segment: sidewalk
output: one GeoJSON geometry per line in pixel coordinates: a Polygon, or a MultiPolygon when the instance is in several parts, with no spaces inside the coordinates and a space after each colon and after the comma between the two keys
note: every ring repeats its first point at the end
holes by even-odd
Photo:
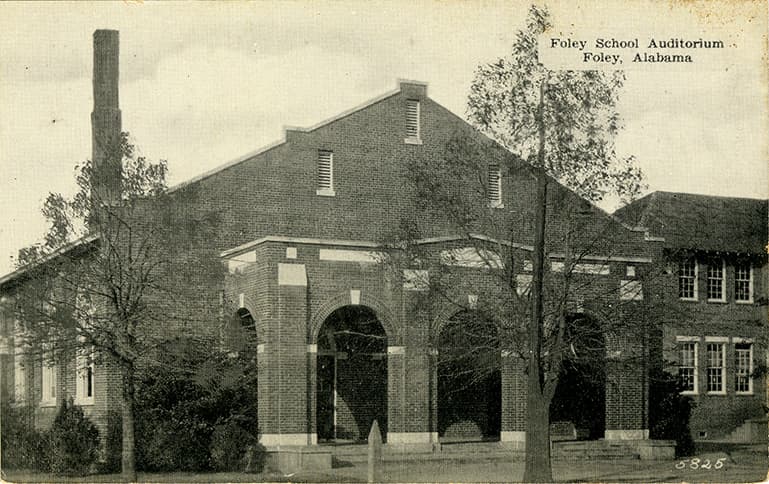
{"type": "MultiPolygon", "coordinates": [[[[584,482],[759,482],[767,479],[767,455],[765,446],[723,446],[724,451],[710,448],[696,456],[699,461],[693,470],[691,457],[682,465],[682,460],[666,461],[644,461],[633,459],[602,461],[554,461],[553,474],[555,481],[584,482]],[[715,469],[713,464],[722,458],[722,467],[715,469]],[[708,468],[703,468],[708,460],[708,468]]],[[[476,455],[457,455],[455,459],[433,460],[389,461],[383,462],[382,482],[518,482],[522,479],[524,465],[522,461],[488,459],[476,455]]],[[[366,462],[341,462],[341,466],[325,472],[304,472],[290,475],[268,474],[220,473],[193,474],[189,473],[139,474],[139,480],[143,482],[366,482],[366,462]]],[[[44,474],[7,473],[3,479],[13,482],[119,482],[119,475],[90,476],[70,479],[44,474]]]]}

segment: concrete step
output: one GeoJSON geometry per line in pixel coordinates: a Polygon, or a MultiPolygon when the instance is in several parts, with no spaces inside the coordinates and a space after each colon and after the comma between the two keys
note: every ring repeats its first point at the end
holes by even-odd
{"type": "Polygon", "coordinates": [[[767,435],[767,418],[753,418],[745,421],[738,427],[731,432],[727,438],[728,441],[736,443],[750,443],[754,442],[759,443],[767,442],[769,439],[767,435]]]}
{"type": "MultiPolygon", "coordinates": [[[[383,459],[387,461],[402,460],[462,460],[463,458],[474,459],[482,458],[492,460],[503,460],[507,459],[520,460],[524,457],[523,451],[506,448],[499,442],[466,442],[436,445],[432,448],[426,447],[410,449],[407,453],[397,447],[383,446],[383,459]]],[[[641,459],[638,451],[632,444],[613,441],[570,441],[555,443],[552,450],[552,456],[554,460],[568,461],[591,460],[641,459]]],[[[336,460],[354,463],[366,461],[368,450],[366,445],[345,445],[343,446],[329,446],[336,460]]]]}

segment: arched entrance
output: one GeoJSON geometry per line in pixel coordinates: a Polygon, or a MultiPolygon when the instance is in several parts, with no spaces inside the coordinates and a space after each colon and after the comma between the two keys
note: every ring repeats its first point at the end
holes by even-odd
{"type": "Polygon", "coordinates": [[[579,440],[594,440],[604,438],[605,422],[606,355],[604,335],[600,323],[595,319],[583,314],[574,314],[567,317],[567,341],[570,348],[563,364],[555,394],[550,407],[550,424],[562,429],[573,427],[579,440]]]}
{"type": "Polygon", "coordinates": [[[241,307],[231,314],[229,320],[225,321],[221,335],[222,344],[230,352],[238,353],[242,351],[246,351],[253,354],[254,358],[256,357],[256,348],[258,343],[256,321],[248,309],[241,307]]]}
{"type": "Polygon", "coordinates": [[[317,433],[319,442],[340,441],[358,442],[366,440],[372,423],[376,418],[384,438],[387,428],[387,336],[374,311],[365,306],[349,305],[340,308],[331,313],[323,323],[318,336],[317,387],[317,433]]]}
{"type": "Polygon", "coordinates": [[[500,436],[501,422],[501,358],[496,326],[473,311],[464,311],[456,314],[446,322],[438,337],[438,389],[437,400],[439,437],[444,441],[498,440],[500,436]]]}

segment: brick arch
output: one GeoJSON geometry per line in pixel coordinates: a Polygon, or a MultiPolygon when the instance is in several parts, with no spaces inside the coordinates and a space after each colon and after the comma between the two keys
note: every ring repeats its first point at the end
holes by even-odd
{"type": "Polygon", "coordinates": [[[223,315],[222,315],[224,319],[221,324],[227,324],[231,316],[241,309],[246,309],[254,320],[256,335],[258,341],[264,341],[263,330],[260,319],[254,309],[256,306],[254,301],[249,296],[244,293],[244,298],[243,305],[240,305],[237,299],[238,294],[229,294],[225,293],[224,307],[225,311],[223,315]]]}
{"type": "MultiPolygon", "coordinates": [[[[387,336],[389,346],[402,344],[401,331],[394,314],[385,303],[378,298],[361,290],[359,305],[367,307],[374,311],[387,336]]],[[[309,338],[311,344],[316,343],[318,338],[321,327],[326,320],[333,312],[342,307],[351,305],[350,296],[350,291],[348,290],[336,294],[323,303],[311,319],[309,338]]]]}
{"type": "MultiPolygon", "coordinates": [[[[439,309],[431,324],[430,331],[430,340],[433,345],[437,344],[437,341],[440,333],[452,317],[459,313],[469,309],[460,305],[450,302],[439,309]]],[[[468,295],[463,295],[466,300],[468,295]]]]}

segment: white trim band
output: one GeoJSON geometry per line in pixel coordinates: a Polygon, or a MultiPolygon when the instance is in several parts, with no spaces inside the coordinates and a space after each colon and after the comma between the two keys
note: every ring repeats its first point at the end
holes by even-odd
{"type": "Polygon", "coordinates": [[[282,446],[300,446],[313,445],[317,444],[317,434],[313,433],[287,433],[285,434],[261,434],[259,437],[259,442],[266,447],[282,446]]]}
{"type": "Polygon", "coordinates": [[[300,286],[307,287],[307,278],[304,264],[300,264],[278,263],[278,284],[284,286],[300,286]]]}
{"type": "Polygon", "coordinates": [[[408,444],[429,443],[437,441],[437,435],[435,435],[436,440],[431,440],[434,436],[435,432],[387,432],[387,444],[408,444]]]}
{"type": "Polygon", "coordinates": [[[343,249],[319,249],[319,260],[325,261],[346,262],[369,263],[374,264],[383,258],[383,254],[378,252],[343,249]]]}
{"type": "Polygon", "coordinates": [[[705,336],[704,338],[705,342],[722,343],[729,343],[729,337],[715,336],[705,336]]]}
{"type": "Polygon", "coordinates": [[[500,431],[500,441],[505,442],[526,442],[526,431],[500,431]]]}
{"type": "Polygon", "coordinates": [[[628,429],[608,430],[608,428],[605,432],[605,440],[649,440],[649,429],[628,429]]]}
{"type": "Polygon", "coordinates": [[[676,341],[679,342],[699,342],[700,338],[697,336],[676,336],[676,341]]]}

